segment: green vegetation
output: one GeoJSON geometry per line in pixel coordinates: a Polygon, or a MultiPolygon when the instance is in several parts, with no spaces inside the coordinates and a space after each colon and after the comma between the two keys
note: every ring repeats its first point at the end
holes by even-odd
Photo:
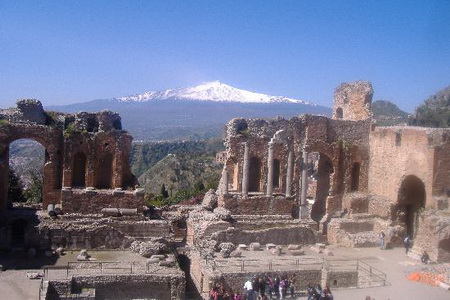
{"type": "Polygon", "coordinates": [[[442,127],[440,128],[450,127],[450,85],[436,94],[425,100],[423,104],[416,108],[414,116],[410,119],[410,125],[418,126],[431,127],[442,127]]]}
{"type": "Polygon", "coordinates": [[[31,183],[27,189],[23,192],[23,195],[27,202],[33,202],[38,203],[42,202],[42,197],[43,179],[41,174],[37,173],[38,172],[31,171],[30,174],[31,179],[31,183]]]}
{"type": "Polygon", "coordinates": [[[408,113],[401,110],[394,104],[388,101],[384,100],[378,100],[372,103],[372,111],[374,119],[376,120],[378,125],[383,126],[389,126],[401,124],[408,124],[408,117],[409,117],[408,113]]]}
{"type": "Polygon", "coordinates": [[[9,122],[9,121],[5,119],[0,119],[0,127],[4,126],[10,123],[9,122]]]}
{"type": "Polygon", "coordinates": [[[140,174],[134,170],[141,170],[147,168],[143,166],[151,166],[139,176],[139,183],[145,187],[146,196],[145,198],[147,204],[158,206],[179,203],[198,203],[202,198],[204,193],[211,188],[216,189],[219,181],[222,168],[222,165],[215,163],[215,154],[224,149],[221,140],[212,140],[192,142],[194,141],[138,144],[133,146],[131,163],[133,171],[137,174],[140,174]]]}
{"type": "Polygon", "coordinates": [[[26,201],[23,195],[23,189],[22,184],[19,177],[15,174],[14,170],[10,168],[9,171],[9,180],[8,193],[8,197],[9,201],[14,202],[24,202],[26,201]]]}

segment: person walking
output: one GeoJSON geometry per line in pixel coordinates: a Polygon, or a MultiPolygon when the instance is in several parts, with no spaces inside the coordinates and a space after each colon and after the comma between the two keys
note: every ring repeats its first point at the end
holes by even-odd
{"type": "Polygon", "coordinates": [[[383,250],[385,249],[385,235],[384,231],[381,231],[379,237],[380,235],[380,249],[383,250]]]}
{"type": "Polygon", "coordinates": [[[412,243],[411,239],[409,235],[407,235],[404,240],[404,245],[406,253],[407,255],[411,246],[411,242],[412,243]]]}

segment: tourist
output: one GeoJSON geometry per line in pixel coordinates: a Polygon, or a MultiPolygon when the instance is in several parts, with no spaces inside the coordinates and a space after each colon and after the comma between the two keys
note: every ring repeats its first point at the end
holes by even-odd
{"type": "Polygon", "coordinates": [[[289,287],[291,298],[294,299],[295,291],[295,280],[291,277],[289,280],[289,287]]]}
{"type": "Polygon", "coordinates": [[[231,300],[231,296],[229,292],[226,290],[224,290],[223,295],[223,300],[231,300]]]}
{"type": "Polygon", "coordinates": [[[380,249],[383,250],[385,249],[385,235],[384,231],[381,231],[379,237],[380,235],[380,249]]]}
{"type": "Polygon", "coordinates": [[[280,282],[279,287],[279,294],[280,298],[278,299],[282,300],[285,299],[286,292],[287,286],[287,282],[286,278],[283,277],[280,282]]]}
{"type": "Polygon", "coordinates": [[[252,288],[255,295],[255,297],[259,296],[260,290],[260,286],[259,277],[255,277],[252,283],[252,288]]]}
{"type": "Polygon", "coordinates": [[[263,293],[259,295],[257,299],[258,300],[268,300],[268,297],[263,293]]]}
{"type": "Polygon", "coordinates": [[[244,285],[244,288],[246,292],[246,299],[249,300],[255,300],[255,294],[253,290],[253,286],[251,280],[247,280],[244,285]]]}
{"type": "Polygon", "coordinates": [[[422,256],[421,254],[421,259],[422,263],[427,264],[428,264],[429,260],[429,256],[427,252],[428,251],[423,251],[422,256]]]}
{"type": "Polygon", "coordinates": [[[275,276],[274,285],[274,291],[277,298],[279,297],[279,291],[280,279],[278,275],[275,276]]]}
{"type": "Polygon", "coordinates": [[[234,294],[233,298],[231,299],[236,300],[244,300],[242,296],[237,290],[234,294]]]}
{"type": "Polygon", "coordinates": [[[317,296],[316,291],[312,284],[313,283],[308,283],[307,288],[307,299],[310,300],[316,300],[317,296]]]}
{"type": "Polygon", "coordinates": [[[265,294],[266,290],[266,281],[263,276],[262,276],[258,278],[258,289],[259,295],[264,294],[265,294]]]}
{"type": "Polygon", "coordinates": [[[272,298],[272,294],[274,291],[274,281],[268,276],[267,275],[266,282],[266,293],[264,293],[268,295],[271,300],[272,298]]]}
{"type": "Polygon", "coordinates": [[[212,300],[217,300],[218,295],[217,288],[214,286],[212,290],[210,291],[209,295],[209,299],[212,300]]]}
{"type": "Polygon", "coordinates": [[[404,240],[404,245],[406,252],[406,254],[408,254],[409,250],[411,246],[411,242],[412,242],[410,237],[411,236],[407,235],[404,240]]]}
{"type": "Polygon", "coordinates": [[[327,285],[323,292],[323,297],[324,295],[323,299],[326,300],[333,300],[334,298],[330,289],[328,285],[327,285]]]}
{"type": "Polygon", "coordinates": [[[320,284],[316,284],[318,285],[315,288],[316,294],[315,299],[321,300],[324,299],[323,289],[322,288],[320,284]]]}

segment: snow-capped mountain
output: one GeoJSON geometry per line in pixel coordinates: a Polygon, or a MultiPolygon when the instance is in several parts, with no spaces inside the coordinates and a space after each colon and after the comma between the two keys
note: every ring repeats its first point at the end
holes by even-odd
{"type": "Polygon", "coordinates": [[[273,118],[278,116],[289,118],[307,113],[314,114],[330,115],[331,109],[313,104],[309,102],[280,96],[271,96],[259,93],[255,93],[229,86],[218,81],[214,81],[195,86],[170,90],[149,92],[132,96],[93,100],[86,102],[61,106],[45,107],[51,110],[70,112],[88,111],[93,112],[106,109],[118,112],[122,118],[122,127],[132,133],[133,137],[138,140],[198,139],[221,136],[224,124],[233,118],[239,117],[248,118],[273,118]]]}
{"type": "Polygon", "coordinates": [[[114,99],[123,102],[142,102],[154,100],[179,99],[202,101],[237,102],[246,103],[294,103],[312,105],[312,103],[302,100],[294,99],[281,96],[272,96],[264,94],[252,92],[232,87],[219,81],[212,81],[195,86],[180,88],[172,90],[156,91],[151,91],[140,94],[116,98],[114,99]]]}

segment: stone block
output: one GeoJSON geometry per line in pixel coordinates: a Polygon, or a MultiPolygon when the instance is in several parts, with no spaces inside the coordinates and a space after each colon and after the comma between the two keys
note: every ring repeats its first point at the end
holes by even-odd
{"type": "Polygon", "coordinates": [[[165,255],[157,254],[155,254],[151,256],[150,259],[155,259],[164,260],[166,258],[165,255]]]}
{"type": "Polygon", "coordinates": [[[304,250],[300,249],[292,249],[294,250],[289,250],[290,254],[294,256],[298,256],[305,255],[305,254],[304,250]]]}
{"type": "Polygon", "coordinates": [[[250,243],[249,248],[252,251],[259,251],[261,250],[261,246],[260,243],[254,242],[252,243],[250,243]]]}
{"type": "Polygon", "coordinates": [[[301,245],[295,244],[289,244],[288,246],[288,250],[296,250],[301,249],[301,245]]]}
{"type": "Polygon", "coordinates": [[[230,253],[230,257],[241,257],[242,253],[241,251],[237,250],[234,251],[230,253]]]}
{"type": "Polygon", "coordinates": [[[160,266],[169,267],[174,267],[175,265],[175,261],[160,261],[159,264],[160,266]]]}
{"type": "Polygon", "coordinates": [[[160,259],[158,258],[150,258],[146,260],[147,264],[152,264],[159,263],[160,261],[160,259]]]}
{"type": "Polygon", "coordinates": [[[270,251],[271,254],[276,256],[280,256],[282,252],[282,249],[279,247],[275,247],[277,248],[272,248],[270,251]]]}
{"type": "Polygon", "coordinates": [[[269,251],[274,248],[276,248],[276,245],[272,243],[268,243],[267,245],[266,243],[266,250],[269,251]]]}
{"type": "Polygon", "coordinates": [[[239,250],[248,250],[248,248],[246,244],[239,244],[238,247],[239,250]]]}

